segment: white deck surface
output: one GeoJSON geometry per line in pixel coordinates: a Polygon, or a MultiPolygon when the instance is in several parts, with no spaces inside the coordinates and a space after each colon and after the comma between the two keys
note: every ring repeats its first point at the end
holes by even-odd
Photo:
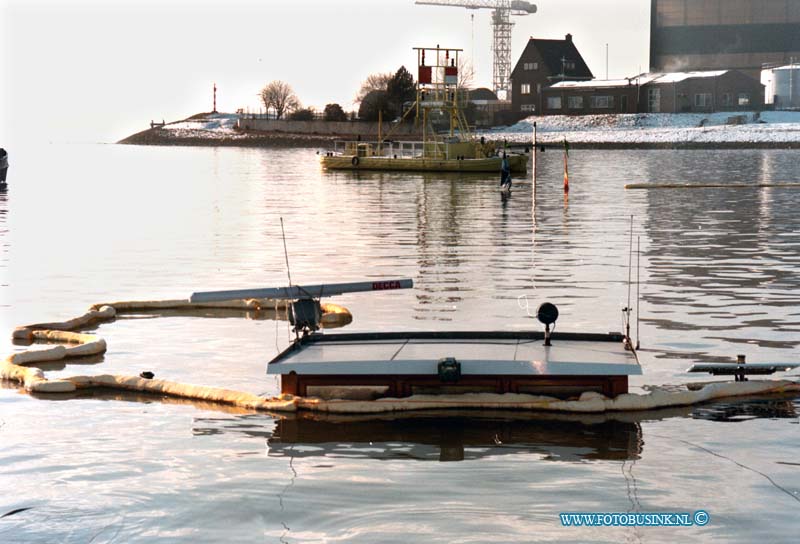
{"type": "Polygon", "coordinates": [[[460,340],[444,339],[401,339],[397,340],[370,340],[323,342],[312,342],[281,360],[268,365],[268,374],[286,374],[293,371],[299,374],[324,375],[411,375],[437,374],[439,358],[452,357],[461,363],[461,375],[640,375],[641,369],[633,353],[625,350],[621,342],[554,340],[552,346],[546,348],[541,340],[493,339],[460,340]]]}

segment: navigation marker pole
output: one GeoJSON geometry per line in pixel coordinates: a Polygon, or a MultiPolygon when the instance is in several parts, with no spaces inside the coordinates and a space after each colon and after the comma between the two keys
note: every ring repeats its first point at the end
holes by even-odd
{"type": "Polygon", "coordinates": [[[566,195],[569,191],[568,161],[569,145],[565,137],[564,140],[564,192],[566,195]]]}
{"type": "Polygon", "coordinates": [[[537,176],[537,122],[533,121],[533,136],[532,159],[532,177],[533,189],[534,201],[535,199],[537,176]]]}

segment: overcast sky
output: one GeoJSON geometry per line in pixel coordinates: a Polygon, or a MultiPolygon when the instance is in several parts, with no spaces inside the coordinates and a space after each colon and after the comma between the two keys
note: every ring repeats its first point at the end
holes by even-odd
{"type": "MultiPolygon", "coordinates": [[[[145,128],[151,119],[174,121],[212,108],[212,84],[218,84],[218,110],[232,113],[238,108],[259,108],[257,93],[270,80],[281,79],[292,85],[303,105],[321,108],[334,101],[349,109],[362,80],[370,73],[396,70],[403,64],[414,73],[415,55],[411,47],[439,45],[464,49],[475,65],[477,85],[491,87],[492,69],[490,10],[415,5],[413,0],[194,0],[82,1],[0,0],[0,106],[0,146],[10,148],[17,141],[41,139],[59,142],[112,142],[145,128]]],[[[568,31],[597,78],[605,78],[605,47],[609,44],[609,74],[611,78],[633,75],[648,64],[649,0],[537,0],[538,14],[514,18],[512,60],[515,64],[529,37],[562,38],[568,31]]]]}

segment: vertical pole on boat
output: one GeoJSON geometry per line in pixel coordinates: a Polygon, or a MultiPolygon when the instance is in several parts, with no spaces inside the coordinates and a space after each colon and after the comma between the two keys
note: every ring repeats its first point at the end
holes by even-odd
{"type": "Polygon", "coordinates": [[[288,253],[286,241],[283,220],[280,216],[280,220],[282,235],[283,243],[285,256],[285,260],[287,268],[287,273],[289,285],[291,288],[292,284],[288,257],[288,253]]]}
{"type": "Polygon", "coordinates": [[[427,109],[423,107],[423,118],[422,141],[422,147],[423,145],[422,154],[423,158],[426,158],[427,154],[427,109]]]}
{"type": "Polygon", "coordinates": [[[629,264],[628,287],[627,307],[625,308],[626,316],[626,336],[630,342],[630,325],[631,303],[631,292],[632,270],[633,224],[634,215],[631,215],[629,246],[629,264]]]}
{"type": "MultiPolygon", "coordinates": [[[[283,220],[281,215],[280,220],[284,251],[287,270],[287,273],[290,289],[292,285],[290,270],[288,257],[288,253],[285,235],[283,220]]],[[[299,338],[299,332],[295,327],[295,339],[298,340],[299,338]]],[[[287,317],[289,314],[289,308],[287,304],[287,317]]],[[[293,308],[291,311],[293,312],[293,308]]]]}
{"type": "Polygon", "coordinates": [[[637,323],[636,332],[637,336],[636,347],[637,351],[640,347],[639,333],[640,297],[640,235],[637,238],[637,307],[636,311],[637,323]]]}
{"type": "Polygon", "coordinates": [[[382,109],[379,109],[378,114],[378,144],[377,149],[379,155],[382,155],[382,109]]]}
{"type": "Polygon", "coordinates": [[[416,86],[415,117],[415,128],[418,128],[419,124],[419,115],[421,95],[421,85],[420,81],[421,67],[424,66],[424,49],[417,49],[418,59],[418,76],[416,86]]]}

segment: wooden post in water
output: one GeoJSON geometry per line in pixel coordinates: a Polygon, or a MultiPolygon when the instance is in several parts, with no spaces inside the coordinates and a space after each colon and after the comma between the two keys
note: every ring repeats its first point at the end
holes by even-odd
{"type": "Polygon", "coordinates": [[[535,199],[536,190],[537,172],[537,156],[536,158],[537,150],[537,124],[534,120],[533,127],[532,166],[532,180],[533,190],[532,188],[534,199],[535,199]]]}
{"type": "Polygon", "coordinates": [[[537,154],[538,150],[537,145],[537,124],[535,120],[533,123],[532,150],[532,203],[531,207],[533,228],[535,233],[536,223],[536,203],[537,169],[537,154]]]}
{"type": "Polygon", "coordinates": [[[569,145],[565,137],[564,140],[564,192],[566,195],[569,191],[569,185],[568,164],[568,159],[569,145]]]}

